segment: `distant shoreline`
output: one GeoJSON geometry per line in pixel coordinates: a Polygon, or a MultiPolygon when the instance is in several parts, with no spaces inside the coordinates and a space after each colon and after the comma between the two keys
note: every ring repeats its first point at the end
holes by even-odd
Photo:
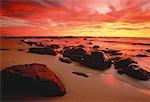
{"type": "Polygon", "coordinates": [[[144,39],[150,39],[150,37],[118,37],[104,36],[0,36],[0,38],[135,38],[139,39],[137,38],[144,39]]]}

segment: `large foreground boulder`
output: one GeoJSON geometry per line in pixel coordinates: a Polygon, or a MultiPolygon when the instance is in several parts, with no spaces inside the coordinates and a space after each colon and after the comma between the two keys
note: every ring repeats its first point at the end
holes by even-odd
{"type": "Polygon", "coordinates": [[[150,72],[149,72],[145,70],[136,64],[138,63],[134,61],[130,58],[126,58],[128,59],[120,59],[119,61],[115,62],[115,67],[118,71],[119,74],[123,74],[124,73],[129,76],[140,80],[146,80],[150,79],[150,72]]]}
{"type": "Polygon", "coordinates": [[[66,92],[64,86],[58,77],[45,65],[41,64],[33,63],[34,64],[18,65],[6,68],[1,71],[1,75],[2,91],[2,95],[5,96],[13,95],[18,94],[25,94],[25,93],[29,95],[47,96],[63,96],[66,92]]]}
{"type": "Polygon", "coordinates": [[[41,47],[42,48],[29,48],[29,51],[27,52],[33,53],[42,54],[55,55],[53,56],[57,55],[57,54],[54,49],[49,48],[45,48],[41,47]]]}

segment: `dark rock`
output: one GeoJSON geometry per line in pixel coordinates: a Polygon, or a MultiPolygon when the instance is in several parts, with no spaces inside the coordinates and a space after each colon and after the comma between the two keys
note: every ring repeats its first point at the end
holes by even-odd
{"type": "Polygon", "coordinates": [[[83,73],[79,72],[71,72],[74,74],[85,77],[89,77],[89,76],[83,73]]]}
{"type": "Polygon", "coordinates": [[[118,69],[122,68],[134,63],[136,64],[138,63],[130,58],[126,58],[128,59],[121,59],[115,62],[115,68],[118,69]]]}
{"type": "Polygon", "coordinates": [[[68,63],[72,63],[72,62],[69,58],[63,57],[58,59],[62,62],[68,63]]]}
{"type": "Polygon", "coordinates": [[[63,96],[66,92],[64,86],[58,77],[45,65],[41,64],[33,63],[34,64],[18,65],[6,68],[1,71],[1,75],[2,91],[3,98],[5,98],[10,95],[22,95],[28,94],[26,95],[44,96],[63,96]]]}
{"type": "Polygon", "coordinates": [[[124,71],[122,69],[118,69],[117,73],[118,72],[120,74],[124,74],[124,71]]]}
{"type": "Polygon", "coordinates": [[[109,68],[111,65],[111,60],[107,57],[109,56],[106,56],[103,52],[95,51],[96,52],[91,52],[91,54],[86,56],[85,55],[83,59],[82,57],[82,62],[81,63],[89,67],[98,69],[103,70],[109,68]]]}
{"type": "Polygon", "coordinates": [[[97,45],[93,46],[93,49],[96,49],[101,48],[97,45]]]}
{"type": "Polygon", "coordinates": [[[31,53],[44,54],[53,55],[57,55],[57,54],[53,49],[49,48],[29,48],[29,51],[27,51],[31,53]]]}
{"type": "Polygon", "coordinates": [[[18,49],[18,51],[25,51],[22,49],[18,49]]]}
{"type": "MultiPolygon", "coordinates": [[[[84,56],[86,52],[83,48],[77,47],[71,47],[73,48],[70,47],[68,48],[67,48],[62,51],[62,55],[65,57],[67,57],[71,59],[72,60],[76,61],[76,58],[79,58],[80,57],[80,58],[84,56]]],[[[79,60],[80,60],[81,59],[79,59],[79,60]]]]}
{"type": "Polygon", "coordinates": [[[46,46],[53,49],[57,49],[61,47],[60,46],[56,44],[52,44],[48,46],[46,46]]]}
{"type": "Polygon", "coordinates": [[[122,59],[118,61],[115,63],[115,67],[118,71],[119,74],[125,73],[127,75],[134,78],[141,80],[146,80],[150,79],[150,73],[137,65],[136,66],[137,62],[134,61],[130,58],[126,58],[128,59],[122,59]]]}
{"type": "Polygon", "coordinates": [[[82,40],[87,40],[87,38],[85,38],[82,40]]]}
{"type": "Polygon", "coordinates": [[[25,43],[31,46],[35,43],[33,42],[27,42],[25,43]]]}
{"type": "Polygon", "coordinates": [[[149,52],[150,52],[150,49],[148,49],[144,51],[149,52]]]}
{"type": "Polygon", "coordinates": [[[93,68],[100,69],[102,70],[107,68],[111,66],[111,62],[109,58],[107,58],[105,54],[102,52],[95,51],[90,54],[86,54],[88,53],[82,48],[78,47],[75,47],[71,48],[67,48],[62,51],[62,55],[65,57],[67,57],[74,61],[78,62],[85,65],[86,66],[93,68]]]}
{"type": "Polygon", "coordinates": [[[36,42],[35,45],[38,46],[44,47],[44,45],[40,42],[36,42]]]}
{"type": "Polygon", "coordinates": [[[68,49],[69,47],[68,46],[64,46],[63,49],[68,49]]]}
{"type": "Polygon", "coordinates": [[[75,47],[85,48],[85,46],[81,45],[79,45],[75,47]]]}
{"type": "Polygon", "coordinates": [[[88,43],[91,45],[94,43],[90,42],[88,43]]]}
{"type": "Polygon", "coordinates": [[[84,58],[86,54],[84,55],[72,55],[72,56],[71,60],[81,63],[82,63],[82,61],[84,58]]]}
{"type": "Polygon", "coordinates": [[[11,49],[4,48],[0,48],[0,50],[7,50],[7,51],[11,49]]]}
{"type": "Polygon", "coordinates": [[[31,46],[36,44],[36,42],[28,41],[29,42],[25,42],[23,43],[27,43],[26,44],[31,46]]]}
{"type": "Polygon", "coordinates": [[[137,54],[136,57],[150,57],[147,55],[141,54],[137,54]]]}
{"type": "Polygon", "coordinates": [[[113,61],[116,62],[122,59],[120,58],[122,57],[115,57],[110,59],[113,61]]]}
{"type": "Polygon", "coordinates": [[[150,72],[147,71],[137,65],[132,65],[132,64],[128,66],[129,67],[123,70],[125,73],[126,75],[127,73],[127,75],[140,80],[146,80],[150,79],[150,72]]]}

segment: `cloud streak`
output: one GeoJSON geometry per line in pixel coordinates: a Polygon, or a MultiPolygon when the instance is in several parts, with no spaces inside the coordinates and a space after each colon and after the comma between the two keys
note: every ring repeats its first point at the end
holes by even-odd
{"type": "Polygon", "coordinates": [[[0,19],[2,23],[0,26],[6,28],[3,32],[4,33],[17,33],[19,36],[18,32],[20,33],[27,32],[23,29],[26,25],[26,29],[30,29],[31,33],[31,34],[40,33],[45,34],[49,34],[53,35],[52,32],[56,32],[54,34],[65,31],[64,34],[68,31],[73,31],[77,33],[76,31],[80,31],[80,29],[84,29],[81,31],[87,31],[90,27],[90,32],[102,32],[101,29],[102,29],[107,32],[111,32],[115,30],[134,31],[145,30],[148,32],[149,27],[150,26],[145,24],[150,23],[150,0],[1,0],[0,4],[1,6],[0,11],[1,9],[1,14],[2,18],[0,18],[0,19]],[[100,23],[102,23],[104,22],[106,26],[100,25],[100,23]],[[112,28],[116,25],[114,24],[119,24],[116,28],[112,28]],[[10,27],[12,32],[11,32],[7,30],[7,27],[10,29],[10,27]],[[123,24],[127,24],[125,23],[129,24],[127,26],[123,26],[123,24]],[[141,24],[140,28],[137,27],[138,24],[141,24]],[[18,31],[16,27],[19,27],[19,31],[18,31]],[[95,27],[91,29],[90,26],[95,27]],[[112,27],[109,27],[109,24],[110,24],[112,27]],[[121,24],[120,23],[120,22],[125,22],[121,24]],[[118,27],[121,26],[120,28],[118,27]],[[13,31],[14,28],[14,32],[13,31]]]}
{"type": "Polygon", "coordinates": [[[28,20],[17,19],[5,17],[0,17],[3,19],[0,19],[1,25],[0,23],[0,27],[4,27],[13,26],[31,26],[32,25],[31,22],[27,21],[28,20]]]}

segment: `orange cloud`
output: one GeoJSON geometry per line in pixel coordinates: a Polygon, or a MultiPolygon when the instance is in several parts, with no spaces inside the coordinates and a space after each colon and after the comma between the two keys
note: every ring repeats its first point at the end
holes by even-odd
{"type": "MultiPolygon", "coordinates": [[[[111,32],[115,30],[123,30],[128,32],[126,32],[127,34],[130,29],[130,31],[141,30],[147,30],[150,28],[149,25],[143,24],[143,23],[147,23],[148,24],[150,21],[150,1],[148,0],[18,0],[20,1],[14,0],[1,0],[0,4],[2,7],[0,8],[1,12],[1,18],[0,18],[3,23],[1,26],[3,29],[3,35],[37,35],[51,35],[55,34],[56,35],[60,35],[59,32],[63,32],[64,31],[63,35],[72,34],[76,35],[76,34],[79,30],[91,32],[98,32],[95,34],[99,36],[99,32],[101,32],[105,31],[110,33],[111,32]],[[121,26],[126,23],[131,23],[132,27],[127,26],[119,28],[113,28],[109,30],[107,29],[110,27],[105,27],[101,25],[98,24],[103,23],[105,23],[105,25],[109,24],[114,25],[110,23],[119,24],[121,23],[119,22],[126,22],[120,25],[121,26]],[[141,24],[141,22],[143,26],[142,28],[135,27],[136,24],[141,24]],[[23,29],[31,29],[27,32],[23,29]],[[19,26],[18,31],[15,26],[19,26]],[[12,29],[10,31],[6,30],[8,29],[12,29]],[[92,26],[94,28],[89,28],[92,26]],[[102,30],[104,31],[99,31],[102,30]]],[[[138,32],[136,33],[142,35],[144,35],[139,33],[146,33],[144,32],[138,32]]],[[[116,33],[116,37],[117,35],[119,33],[116,33]]],[[[108,34],[105,35],[108,36],[108,34]]]]}

